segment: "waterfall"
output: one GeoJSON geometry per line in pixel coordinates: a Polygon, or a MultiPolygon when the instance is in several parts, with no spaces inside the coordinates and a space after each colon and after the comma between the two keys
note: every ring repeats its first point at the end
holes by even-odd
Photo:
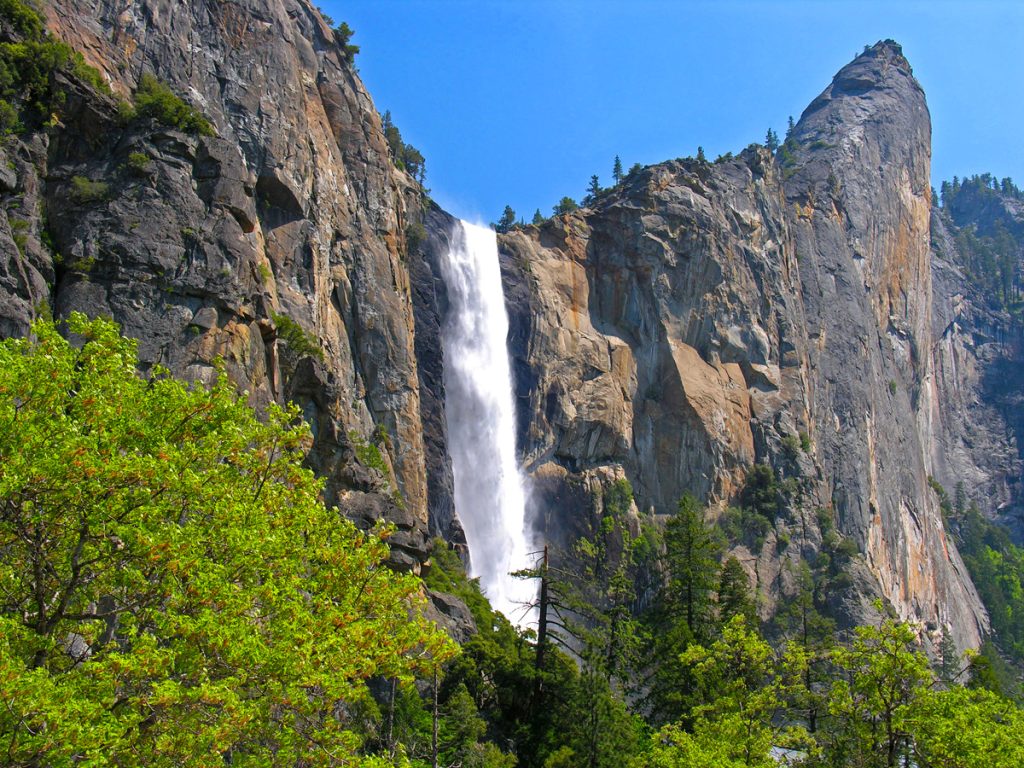
{"type": "Polygon", "coordinates": [[[532,540],[526,519],[524,482],[516,458],[516,430],[513,391],[506,342],[508,327],[495,233],[491,229],[460,222],[453,233],[451,250],[440,265],[450,303],[443,331],[445,406],[453,473],[456,512],[464,529],[470,553],[470,575],[478,579],[492,606],[516,624],[525,625],[531,614],[522,605],[534,599],[536,586],[532,580],[516,579],[508,574],[531,565],[532,540]]]}

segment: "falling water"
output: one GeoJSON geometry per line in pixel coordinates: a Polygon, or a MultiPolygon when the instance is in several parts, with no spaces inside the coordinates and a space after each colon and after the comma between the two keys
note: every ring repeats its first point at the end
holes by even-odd
{"type": "Polygon", "coordinates": [[[495,234],[489,229],[462,222],[453,231],[451,250],[441,266],[450,304],[442,336],[446,413],[453,470],[456,511],[464,529],[470,553],[470,575],[478,578],[493,607],[521,626],[531,615],[523,606],[535,597],[535,583],[510,576],[511,572],[530,566],[531,537],[526,522],[524,484],[516,459],[516,432],[511,377],[506,341],[508,327],[495,234]]]}

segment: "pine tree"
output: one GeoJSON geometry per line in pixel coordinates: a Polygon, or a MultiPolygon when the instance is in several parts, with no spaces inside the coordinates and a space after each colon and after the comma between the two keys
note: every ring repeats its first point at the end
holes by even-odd
{"type": "Polygon", "coordinates": [[[538,207],[533,215],[532,219],[531,224],[536,225],[542,224],[545,220],[545,218],[538,207]]]}
{"type": "Polygon", "coordinates": [[[773,153],[776,152],[779,146],[779,140],[775,131],[771,128],[769,128],[766,135],[765,144],[768,150],[773,153]]]}
{"type": "Polygon", "coordinates": [[[591,176],[589,184],[587,188],[587,194],[583,199],[583,205],[591,205],[601,193],[602,189],[599,182],[599,178],[596,174],[591,176]]]}
{"type": "Polygon", "coordinates": [[[492,225],[492,228],[499,233],[507,233],[515,225],[516,217],[515,212],[510,205],[506,205],[502,215],[498,222],[492,225]]]}
{"type": "Polygon", "coordinates": [[[617,154],[614,159],[612,176],[613,175],[614,184],[617,185],[623,180],[623,166],[620,158],[617,154]]]}
{"type": "Polygon", "coordinates": [[[723,564],[721,570],[717,595],[718,617],[720,623],[725,624],[735,616],[743,616],[748,625],[753,626],[756,621],[756,615],[755,606],[750,593],[750,584],[746,572],[738,559],[734,556],[730,556],[723,564]]]}
{"type": "Polygon", "coordinates": [[[702,146],[698,146],[697,155],[696,159],[698,163],[704,164],[708,163],[702,146]]]}
{"type": "Polygon", "coordinates": [[[563,215],[577,210],[579,206],[571,197],[565,196],[559,202],[553,209],[554,215],[563,215]]]}

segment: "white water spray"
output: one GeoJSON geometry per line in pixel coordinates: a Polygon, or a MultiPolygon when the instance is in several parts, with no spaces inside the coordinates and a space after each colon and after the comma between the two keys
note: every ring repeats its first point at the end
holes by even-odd
{"type": "Polygon", "coordinates": [[[516,431],[512,384],[506,342],[508,327],[495,234],[489,229],[462,222],[453,231],[451,250],[441,264],[450,307],[443,332],[445,405],[453,472],[456,511],[465,532],[470,554],[470,575],[478,579],[493,607],[515,623],[525,625],[531,616],[524,605],[534,599],[536,586],[532,580],[516,579],[508,574],[530,566],[531,537],[525,517],[525,487],[516,459],[516,431]]]}

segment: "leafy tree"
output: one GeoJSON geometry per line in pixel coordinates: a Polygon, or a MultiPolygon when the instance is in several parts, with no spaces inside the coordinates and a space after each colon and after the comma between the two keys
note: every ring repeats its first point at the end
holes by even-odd
{"type": "Polygon", "coordinates": [[[515,225],[516,221],[515,212],[510,205],[506,205],[502,215],[498,222],[492,225],[496,232],[501,233],[507,233],[515,225]]]}
{"type": "Polygon", "coordinates": [[[798,643],[807,654],[802,700],[794,703],[800,710],[810,732],[816,733],[820,716],[827,711],[827,691],[831,669],[828,662],[834,644],[835,622],[821,614],[817,607],[819,599],[824,602],[820,590],[824,588],[827,577],[819,567],[814,574],[808,563],[801,559],[796,567],[795,579],[797,587],[796,593],[784,600],[775,617],[775,623],[787,641],[798,643]]]}
{"type": "Polygon", "coordinates": [[[682,662],[690,668],[702,701],[694,709],[694,720],[690,734],[683,732],[678,724],[668,726],[655,735],[650,765],[701,768],[705,766],[753,766],[772,768],[777,764],[771,753],[772,746],[809,747],[813,744],[802,726],[791,723],[786,717],[786,703],[801,685],[806,658],[799,646],[789,646],[783,654],[778,654],[754,631],[748,629],[744,617],[735,615],[723,628],[722,637],[710,646],[692,645],[682,656],[682,662]]]}
{"type": "Polygon", "coordinates": [[[627,176],[634,176],[642,172],[643,168],[642,164],[638,162],[632,165],[629,170],[627,176]]]}
{"type": "Polygon", "coordinates": [[[620,157],[616,154],[614,161],[612,174],[614,185],[620,184],[624,177],[623,168],[620,157]]]}
{"type": "Polygon", "coordinates": [[[566,196],[561,199],[557,205],[553,207],[553,211],[556,216],[570,213],[578,210],[578,204],[570,197],[566,196]]]}
{"type": "Polygon", "coordinates": [[[1014,768],[1024,764],[1024,744],[1020,737],[1024,730],[1024,712],[1007,699],[986,690],[975,690],[954,686],[944,690],[924,689],[899,717],[902,728],[913,735],[913,759],[915,764],[924,768],[974,768],[979,765],[988,768],[1014,768]]]}
{"type": "Polygon", "coordinates": [[[916,635],[909,625],[885,619],[880,626],[862,626],[856,628],[852,644],[848,647],[837,647],[831,657],[842,674],[833,684],[830,696],[830,710],[838,725],[829,749],[838,764],[854,755],[863,756],[867,761],[865,765],[895,767],[910,745],[910,734],[903,726],[903,714],[924,686],[933,682],[927,658],[918,648],[916,635]]]}
{"type": "Polygon", "coordinates": [[[409,680],[414,672],[451,656],[451,642],[415,610],[418,581],[384,568],[386,530],[364,534],[318,499],[322,486],[301,463],[310,436],[294,408],[270,407],[261,422],[222,372],[211,388],[184,385],[157,368],[147,381],[137,376],[135,342],[120,337],[115,324],[73,313],[66,324],[81,346],[68,343],[50,322],[36,322],[29,338],[0,342],[0,744],[7,765],[110,765],[336,764],[339,758],[359,762],[361,711],[373,706],[364,681],[377,675],[409,680]]]}

